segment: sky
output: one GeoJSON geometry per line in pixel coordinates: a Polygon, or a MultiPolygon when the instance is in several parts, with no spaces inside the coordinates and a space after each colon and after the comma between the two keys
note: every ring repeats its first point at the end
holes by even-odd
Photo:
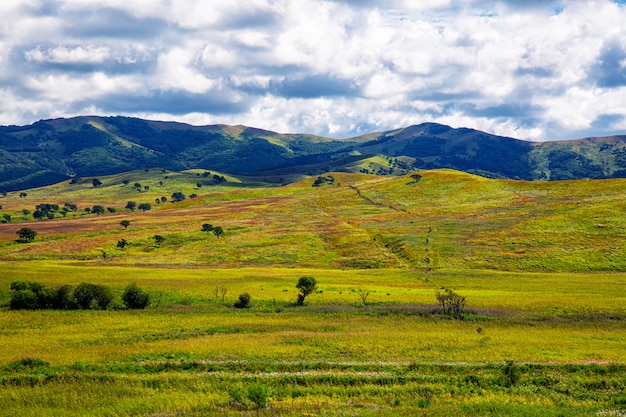
{"type": "Polygon", "coordinates": [[[395,129],[425,122],[472,128],[500,135],[535,141],[568,139],[626,133],[626,0],[576,0],[568,1],[514,0],[491,1],[481,0],[61,0],[1,0],[0,5],[0,125],[26,125],[41,119],[87,115],[119,115],[184,122],[196,125],[217,124],[245,125],[285,133],[308,133],[340,138],[395,129]]]}

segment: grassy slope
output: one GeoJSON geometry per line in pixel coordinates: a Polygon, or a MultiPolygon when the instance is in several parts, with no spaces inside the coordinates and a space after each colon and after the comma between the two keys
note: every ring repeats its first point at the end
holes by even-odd
{"type": "Polygon", "coordinates": [[[153,170],[102,178],[103,186],[61,184],[28,192],[26,199],[13,194],[0,200],[4,212],[18,213],[41,202],[124,207],[126,201],[149,202],[177,191],[200,194],[196,199],[156,206],[149,212],[129,212],[0,225],[1,297],[7,303],[9,282],[16,279],[36,280],[51,285],[88,281],[108,284],[118,292],[133,280],[153,294],[154,307],[143,312],[2,312],[0,365],[28,355],[49,361],[53,368],[0,372],[0,398],[27,415],[50,413],[55,407],[37,398],[53,398],[60,415],[81,415],[89,403],[92,415],[136,415],[184,412],[194,415],[240,415],[251,410],[227,403],[232,388],[259,381],[271,387],[274,408],[265,415],[282,415],[359,413],[363,415],[524,415],[585,415],[596,411],[619,412],[624,369],[591,364],[569,369],[562,363],[624,363],[625,281],[623,197],[626,180],[533,183],[490,180],[453,171],[424,171],[419,182],[408,176],[398,178],[334,173],[335,184],[312,188],[313,178],[284,187],[244,186],[233,177],[229,184],[196,186],[197,173],[177,174],[153,170]],[[435,292],[444,285],[466,296],[479,321],[449,321],[430,316],[435,292]],[[307,299],[309,306],[298,310],[290,306],[296,296],[295,283],[302,274],[316,276],[323,292],[307,299]],[[523,369],[521,385],[510,389],[501,383],[501,360],[542,364],[523,369]],[[228,307],[241,292],[251,293],[255,307],[248,312],[228,307]],[[32,244],[15,243],[15,231],[25,225],[40,232],[32,244]],[[222,239],[199,231],[203,222],[224,227],[227,233],[222,239]],[[70,394],[86,383],[96,396],[70,394]],[[367,307],[360,306],[359,290],[370,291],[367,307]],[[122,237],[132,243],[124,252],[115,246],[122,237]],[[167,238],[159,249],[151,238],[157,233],[167,238]],[[206,373],[208,364],[216,364],[224,373],[206,373]],[[222,287],[228,289],[224,302],[213,291],[222,287]],[[118,224],[123,218],[132,221],[127,231],[118,224]],[[134,182],[151,187],[137,193],[134,182]],[[154,363],[166,367],[152,375],[154,363]],[[120,399],[114,403],[99,399],[113,396],[120,399]],[[312,374],[292,373],[311,368],[312,374]]]}

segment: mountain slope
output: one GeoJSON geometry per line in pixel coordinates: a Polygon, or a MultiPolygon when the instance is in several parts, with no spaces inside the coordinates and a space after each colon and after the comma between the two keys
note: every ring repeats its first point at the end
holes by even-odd
{"type": "Polygon", "coordinates": [[[275,175],[278,181],[284,173],[295,175],[318,175],[330,170],[399,175],[415,169],[450,168],[489,177],[534,180],[541,180],[626,177],[626,136],[584,139],[572,141],[535,143],[493,135],[467,128],[455,129],[443,125],[428,123],[382,133],[373,133],[345,140],[339,140],[304,134],[281,134],[251,127],[222,125],[194,126],[181,123],[152,121],[125,117],[82,116],[68,119],[43,120],[28,126],[0,126],[0,191],[9,191],[51,184],[68,178],[112,174],[139,169],[158,167],[171,170],[210,169],[241,175],[275,175]]]}

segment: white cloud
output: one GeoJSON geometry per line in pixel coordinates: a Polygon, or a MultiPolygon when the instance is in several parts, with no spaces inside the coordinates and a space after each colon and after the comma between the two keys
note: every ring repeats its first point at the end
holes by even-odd
{"type": "Polygon", "coordinates": [[[626,26],[626,8],[608,0],[570,1],[508,1],[464,0],[392,1],[254,0],[211,2],[196,0],[64,0],[57,2],[4,0],[0,5],[0,88],[4,99],[0,111],[0,124],[22,124],[50,116],[73,115],[80,111],[102,111],[175,120],[252,125],[272,130],[351,136],[372,129],[386,130],[429,120],[530,139],[569,138],[593,128],[606,135],[612,129],[622,129],[626,115],[626,26]],[[181,114],[182,97],[190,97],[190,103],[181,114]]]}

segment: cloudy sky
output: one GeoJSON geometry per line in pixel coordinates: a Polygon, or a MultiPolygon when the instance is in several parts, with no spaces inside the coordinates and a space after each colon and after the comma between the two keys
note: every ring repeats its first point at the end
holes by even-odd
{"type": "Polygon", "coordinates": [[[312,133],[339,138],[392,129],[429,121],[530,140],[566,139],[626,132],[626,0],[573,0],[569,1],[517,0],[385,0],[0,0],[0,125],[27,124],[42,119],[80,115],[124,115],[197,124],[241,124],[282,132],[312,133]]]}

